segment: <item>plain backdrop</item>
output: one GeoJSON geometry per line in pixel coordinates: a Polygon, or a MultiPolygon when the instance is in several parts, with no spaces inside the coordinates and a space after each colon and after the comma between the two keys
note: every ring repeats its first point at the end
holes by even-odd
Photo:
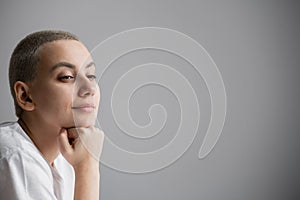
{"type": "Polygon", "coordinates": [[[192,68],[185,63],[180,63],[180,58],[158,51],[140,51],[129,55],[113,65],[107,73],[108,77],[102,85],[102,100],[100,108],[102,126],[107,136],[123,147],[136,151],[148,151],[162,145],[172,138],[177,127],[179,118],[178,101],[169,91],[157,86],[147,86],[134,94],[130,108],[133,119],[139,124],[148,124],[147,109],[154,103],[160,102],[169,113],[167,124],[160,138],[152,141],[132,141],[134,138],[126,137],[113,121],[109,104],[109,94],[113,85],[108,81],[118,79],[121,65],[129,67],[137,60],[141,63],[157,59],[156,61],[167,62],[183,72],[192,83],[199,99],[202,115],[199,131],[193,143],[183,156],[170,166],[155,172],[144,174],[133,174],[121,172],[101,164],[101,200],[138,199],[179,200],[185,199],[190,200],[265,200],[300,199],[300,180],[299,111],[300,89],[299,47],[300,41],[299,13],[300,6],[297,1],[240,1],[236,0],[186,1],[175,0],[171,1],[56,1],[1,1],[0,7],[0,122],[16,120],[8,83],[8,65],[10,56],[17,43],[29,33],[44,29],[61,29],[74,32],[91,50],[99,43],[112,35],[129,29],[148,26],[162,27],[177,30],[193,38],[205,48],[218,66],[224,81],[228,102],[226,122],[220,139],[211,153],[204,160],[199,160],[197,156],[210,115],[208,94],[201,76],[193,76],[192,68]]]}

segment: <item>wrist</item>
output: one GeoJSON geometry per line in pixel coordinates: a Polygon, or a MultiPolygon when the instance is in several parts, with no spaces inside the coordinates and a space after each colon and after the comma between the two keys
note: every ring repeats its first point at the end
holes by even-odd
{"type": "Polygon", "coordinates": [[[89,159],[91,160],[87,160],[84,162],[73,165],[73,170],[74,168],[75,173],[83,172],[87,173],[85,172],[92,171],[99,171],[99,162],[94,159],[89,159]]]}

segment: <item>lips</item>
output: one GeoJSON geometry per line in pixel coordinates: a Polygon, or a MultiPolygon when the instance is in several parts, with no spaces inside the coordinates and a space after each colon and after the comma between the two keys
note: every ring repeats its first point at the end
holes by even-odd
{"type": "Polygon", "coordinates": [[[94,111],[95,107],[95,105],[93,104],[81,104],[77,106],[72,106],[72,109],[75,110],[86,112],[90,112],[94,111]]]}

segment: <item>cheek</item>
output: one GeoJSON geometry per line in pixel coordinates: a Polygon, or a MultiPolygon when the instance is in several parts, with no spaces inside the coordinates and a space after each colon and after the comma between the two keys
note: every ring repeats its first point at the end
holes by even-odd
{"type": "Polygon", "coordinates": [[[48,88],[48,90],[46,90],[40,93],[38,97],[37,95],[37,106],[42,107],[48,110],[48,112],[55,112],[66,111],[71,108],[72,102],[72,94],[71,92],[67,90],[51,89],[48,88]]]}
{"type": "Polygon", "coordinates": [[[99,107],[99,105],[101,97],[99,86],[97,86],[95,96],[97,107],[99,107]]]}

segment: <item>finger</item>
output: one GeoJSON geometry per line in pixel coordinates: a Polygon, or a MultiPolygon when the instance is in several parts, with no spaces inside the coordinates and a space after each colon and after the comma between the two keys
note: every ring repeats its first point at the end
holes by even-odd
{"type": "Polygon", "coordinates": [[[58,143],[60,151],[63,155],[71,154],[72,150],[73,151],[72,147],[69,143],[68,138],[68,131],[67,133],[66,129],[61,129],[61,130],[57,138],[58,143]]]}
{"type": "Polygon", "coordinates": [[[101,130],[100,131],[100,138],[99,136],[100,141],[99,146],[99,151],[98,149],[99,153],[99,160],[102,153],[103,147],[105,136],[104,132],[101,130]]]}
{"type": "Polygon", "coordinates": [[[104,134],[103,131],[94,127],[90,127],[92,128],[84,128],[80,129],[79,134],[80,140],[81,140],[83,145],[85,148],[89,153],[91,155],[97,160],[99,161],[102,150],[104,138],[104,134]]]}
{"type": "Polygon", "coordinates": [[[74,147],[74,146],[78,137],[79,137],[78,134],[77,129],[75,128],[69,128],[71,129],[67,129],[67,133],[69,144],[72,145],[73,149],[74,147]]]}
{"type": "Polygon", "coordinates": [[[78,138],[78,128],[69,128],[71,129],[67,129],[68,137],[69,138],[75,139],[78,138]]]}

